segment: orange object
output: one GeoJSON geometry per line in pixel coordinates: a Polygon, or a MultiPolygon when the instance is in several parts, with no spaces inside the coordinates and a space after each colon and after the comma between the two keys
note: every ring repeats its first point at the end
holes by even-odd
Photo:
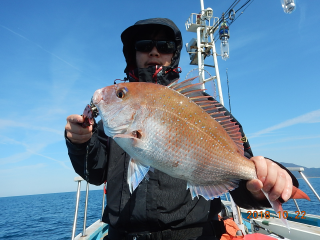
{"type": "Polygon", "coordinates": [[[308,195],[301,190],[297,188],[294,185],[292,191],[291,199],[306,199],[310,201],[310,199],[308,195]]]}
{"type": "Polygon", "coordinates": [[[253,233],[255,234],[250,234],[245,236],[244,239],[245,240],[272,240],[277,239],[272,237],[271,237],[267,235],[264,235],[260,233],[253,233]]]}
{"type": "Polygon", "coordinates": [[[104,191],[104,194],[107,194],[106,184],[106,180],[104,183],[104,189],[103,187],[104,191]]]}
{"type": "Polygon", "coordinates": [[[240,230],[236,223],[234,222],[232,218],[231,218],[224,220],[220,217],[219,218],[224,221],[224,224],[226,229],[226,233],[221,236],[220,240],[235,240],[239,239],[248,240],[273,240],[277,238],[270,237],[270,236],[259,233],[247,234],[249,235],[241,236],[236,236],[237,231],[239,231],[240,230]]]}
{"type": "Polygon", "coordinates": [[[224,221],[223,219],[226,230],[226,233],[221,236],[220,240],[227,240],[238,239],[242,239],[245,237],[243,236],[236,236],[237,231],[239,231],[240,230],[236,223],[234,222],[232,218],[230,218],[225,220],[224,221]]]}

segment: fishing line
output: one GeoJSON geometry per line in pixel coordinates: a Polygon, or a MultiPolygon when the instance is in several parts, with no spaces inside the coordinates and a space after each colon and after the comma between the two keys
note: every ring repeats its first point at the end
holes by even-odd
{"type": "MultiPolygon", "coordinates": [[[[240,0],[235,4],[236,1],[232,4],[226,12],[227,13],[227,17],[225,17],[225,20],[231,20],[227,22],[229,26],[230,27],[232,23],[236,21],[238,17],[240,17],[244,12],[252,3],[255,0],[248,0],[238,9],[234,12],[236,13],[244,7],[245,7],[243,11],[234,19],[232,20],[229,17],[228,11],[233,10],[233,8],[231,10],[231,7],[234,7],[240,2],[240,0]]],[[[212,32],[216,32],[215,31],[221,23],[223,21],[223,17],[221,16],[218,22],[216,23],[212,32]]],[[[216,41],[219,40],[218,35],[220,34],[216,33],[214,36],[214,42],[218,42],[216,41]]]]}
{"type": "Polygon", "coordinates": [[[235,7],[241,0],[238,0],[238,2],[236,3],[237,0],[236,0],[235,0],[233,4],[227,9],[228,10],[224,12],[227,13],[235,7]]]}
{"type": "Polygon", "coordinates": [[[249,5],[239,14],[241,15],[237,15],[239,16],[235,18],[234,21],[233,21],[228,25],[230,26],[237,18],[241,16],[248,7],[252,4],[254,0],[249,0],[249,1],[245,3],[242,7],[237,10],[236,13],[238,11],[243,7],[249,3],[249,5]]]}

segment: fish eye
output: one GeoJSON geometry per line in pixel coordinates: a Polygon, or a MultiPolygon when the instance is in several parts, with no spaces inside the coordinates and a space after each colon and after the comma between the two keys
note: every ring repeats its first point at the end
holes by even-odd
{"type": "Polygon", "coordinates": [[[116,91],[116,96],[119,98],[124,98],[125,97],[127,93],[127,89],[125,88],[121,88],[116,91]]]}

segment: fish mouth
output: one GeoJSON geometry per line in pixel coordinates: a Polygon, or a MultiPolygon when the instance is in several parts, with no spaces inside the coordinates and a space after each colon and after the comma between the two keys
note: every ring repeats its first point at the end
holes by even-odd
{"type": "Polygon", "coordinates": [[[99,89],[95,91],[93,96],[92,99],[94,105],[95,105],[99,104],[102,99],[103,99],[102,96],[102,89],[99,89]]]}

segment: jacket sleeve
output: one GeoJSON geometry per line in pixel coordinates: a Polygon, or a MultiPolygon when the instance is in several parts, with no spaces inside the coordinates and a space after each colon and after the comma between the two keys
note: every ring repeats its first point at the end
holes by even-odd
{"type": "Polygon", "coordinates": [[[102,121],[98,121],[100,122],[94,126],[93,134],[91,138],[88,142],[81,144],[73,144],[66,136],[66,143],[68,150],[68,154],[70,158],[71,162],[76,173],[78,174],[91,184],[97,185],[101,185],[106,180],[107,176],[108,152],[108,137],[104,134],[103,125],[102,121]]]}

